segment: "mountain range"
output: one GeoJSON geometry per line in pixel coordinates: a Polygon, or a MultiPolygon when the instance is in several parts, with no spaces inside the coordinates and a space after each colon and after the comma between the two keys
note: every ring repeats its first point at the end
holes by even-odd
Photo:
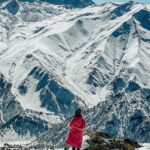
{"type": "Polygon", "coordinates": [[[36,140],[33,142],[45,142],[59,146],[63,145],[63,140],[67,132],[67,126],[68,120],[73,114],[76,108],[82,107],[87,124],[87,129],[92,130],[101,130],[109,133],[119,138],[129,137],[144,142],[150,142],[150,49],[150,5],[146,4],[136,3],[132,1],[123,4],[107,3],[97,5],[89,0],[78,1],[72,0],[57,1],[49,0],[45,1],[27,0],[12,0],[4,1],[0,0],[0,5],[0,95],[0,139],[2,142],[15,141],[27,141],[36,140]]]}

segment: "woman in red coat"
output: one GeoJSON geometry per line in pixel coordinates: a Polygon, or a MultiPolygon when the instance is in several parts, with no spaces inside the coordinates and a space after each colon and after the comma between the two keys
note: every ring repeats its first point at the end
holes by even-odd
{"type": "Polygon", "coordinates": [[[81,109],[77,109],[75,112],[75,115],[71,121],[69,125],[69,134],[66,140],[66,144],[72,147],[72,150],[76,150],[74,149],[77,148],[77,150],[80,150],[82,142],[83,136],[83,130],[85,127],[85,121],[82,116],[81,113],[81,109]]]}

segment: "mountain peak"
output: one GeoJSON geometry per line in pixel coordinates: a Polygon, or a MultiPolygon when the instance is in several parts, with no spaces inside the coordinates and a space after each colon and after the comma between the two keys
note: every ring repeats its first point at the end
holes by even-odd
{"type": "MultiPolygon", "coordinates": [[[[46,2],[51,4],[60,5],[64,5],[75,8],[83,8],[91,5],[95,3],[91,0],[19,0],[17,1],[23,2],[27,2],[31,3],[36,2],[46,2]]],[[[4,0],[1,0],[0,3],[5,2],[4,0]]],[[[15,0],[11,0],[10,3],[11,3],[15,0]]]]}

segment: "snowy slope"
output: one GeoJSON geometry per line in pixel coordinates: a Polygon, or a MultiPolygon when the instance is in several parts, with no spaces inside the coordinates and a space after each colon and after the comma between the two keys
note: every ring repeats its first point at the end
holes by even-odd
{"type": "MultiPolygon", "coordinates": [[[[3,135],[10,134],[10,132],[15,133],[18,137],[20,126],[12,122],[15,120],[24,120],[28,122],[33,121],[35,129],[39,130],[39,127],[42,123],[42,130],[39,134],[48,130],[49,127],[60,122],[66,117],[70,117],[78,106],[85,109],[94,107],[96,110],[90,109],[89,114],[95,116],[87,124],[96,129],[102,129],[111,132],[117,136],[128,136],[134,131],[125,133],[126,128],[119,127],[123,134],[116,133],[117,128],[115,125],[113,131],[110,131],[106,124],[112,121],[114,116],[118,114],[117,118],[121,123],[121,127],[127,123],[133,128],[134,122],[129,123],[129,119],[138,111],[142,114],[142,121],[138,122],[141,130],[150,122],[149,118],[150,108],[149,104],[150,90],[150,63],[149,59],[150,54],[149,50],[150,28],[150,14],[149,5],[130,2],[123,4],[119,4],[107,3],[99,5],[91,6],[81,9],[77,8],[71,9],[67,9],[60,5],[55,5],[45,2],[40,3],[36,1],[31,3],[16,0],[12,1],[6,1],[0,4],[0,62],[0,68],[1,80],[5,80],[6,83],[11,85],[5,95],[9,97],[8,93],[12,94],[21,111],[6,120],[1,119],[0,126],[3,135]],[[116,106],[105,114],[102,114],[101,109],[106,109],[108,105],[112,105],[116,102],[116,106]],[[126,113],[123,121],[120,116],[125,112],[119,112],[118,109],[123,110],[129,109],[126,113]],[[107,117],[106,123],[99,128],[101,120],[107,117]],[[136,106],[133,106],[131,101],[137,100],[136,106]],[[58,118],[58,121],[51,121],[51,118],[58,118]],[[122,108],[120,103],[125,103],[122,108]],[[93,119],[96,121],[93,127],[93,119]],[[9,128],[13,125],[13,129],[9,128]]],[[[29,132],[29,139],[38,135],[32,133],[32,127],[30,131],[26,130],[20,134],[26,137],[29,132]]],[[[143,141],[148,141],[144,138],[150,137],[150,135],[145,133],[144,137],[138,134],[132,136],[143,141]]],[[[2,104],[4,100],[1,95],[0,100],[2,104]]],[[[2,117],[7,112],[1,112],[2,117]]],[[[32,124],[28,128],[32,126],[32,124]]]]}
{"type": "Polygon", "coordinates": [[[149,150],[150,148],[150,144],[149,143],[145,143],[141,145],[144,146],[136,150],[149,150]]]}

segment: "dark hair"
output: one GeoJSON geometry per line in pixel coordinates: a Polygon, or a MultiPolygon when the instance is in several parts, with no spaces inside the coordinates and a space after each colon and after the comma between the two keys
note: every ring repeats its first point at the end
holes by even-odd
{"type": "Polygon", "coordinates": [[[75,116],[81,116],[81,109],[79,107],[75,112],[75,116]]]}

